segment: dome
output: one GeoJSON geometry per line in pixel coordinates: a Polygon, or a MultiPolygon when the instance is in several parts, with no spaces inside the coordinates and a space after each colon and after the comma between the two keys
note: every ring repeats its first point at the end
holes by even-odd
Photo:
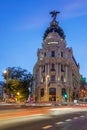
{"type": "Polygon", "coordinates": [[[57,12],[53,11],[55,12],[51,12],[52,16],[54,17],[51,23],[50,22],[50,27],[47,28],[44,34],[43,39],[44,40],[46,38],[49,33],[54,32],[58,33],[59,36],[63,39],[65,39],[65,36],[63,31],[61,27],[59,26],[57,21],[56,20],[56,16],[54,15],[57,15],[57,12]]]}

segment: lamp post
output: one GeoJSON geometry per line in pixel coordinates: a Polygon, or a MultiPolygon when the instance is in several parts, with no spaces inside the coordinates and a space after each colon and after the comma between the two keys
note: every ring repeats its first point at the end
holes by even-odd
{"type": "Polygon", "coordinates": [[[18,91],[17,93],[18,97],[20,94],[18,91]]]}
{"type": "Polygon", "coordinates": [[[9,77],[8,79],[9,73],[9,71],[8,70],[4,70],[3,74],[4,72],[4,76],[6,81],[7,89],[8,87],[8,83],[9,77]]]}
{"type": "Polygon", "coordinates": [[[46,78],[46,82],[45,95],[45,101],[48,101],[48,85],[49,77],[51,76],[47,75],[46,78]]]}
{"type": "Polygon", "coordinates": [[[4,70],[4,72],[3,72],[7,82],[8,78],[8,70],[4,70]]]}
{"type": "Polygon", "coordinates": [[[20,103],[20,92],[17,92],[17,98],[16,98],[19,103],[20,103]]]}
{"type": "Polygon", "coordinates": [[[32,88],[28,87],[28,91],[29,93],[28,98],[28,102],[30,102],[31,93],[31,89],[32,88]]]}
{"type": "Polygon", "coordinates": [[[4,100],[6,101],[9,97],[8,84],[8,70],[4,70],[3,72],[6,82],[7,89],[4,89],[4,100]]]}

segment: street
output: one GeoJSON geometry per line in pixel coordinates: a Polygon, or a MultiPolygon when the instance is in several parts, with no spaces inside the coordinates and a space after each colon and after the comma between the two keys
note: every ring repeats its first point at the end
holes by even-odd
{"type": "Polygon", "coordinates": [[[87,108],[85,107],[81,108],[67,107],[48,107],[48,108],[43,107],[41,108],[31,108],[23,109],[1,110],[0,113],[0,130],[32,130],[36,130],[34,129],[41,130],[45,130],[43,129],[50,130],[57,130],[55,129],[64,130],[87,130],[87,108]],[[7,116],[6,114],[7,112],[7,116]]]}

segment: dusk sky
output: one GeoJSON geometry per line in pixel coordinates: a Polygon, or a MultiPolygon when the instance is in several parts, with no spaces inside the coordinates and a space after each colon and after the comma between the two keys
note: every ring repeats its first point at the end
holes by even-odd
{"type": "Polygon", "coordinates": [[[67,47],[72,47],[74,56],[76,60],[80,65],[80,74],[87,78],[87,0],[0,0],[0,81],[3,80],[2,74],[4,70],[8,67],[19,67],[19,66],[24,69],[25,69],[29,70],[27,71],[33,73],[33,68],[37,60],[37,50],[42,47],[43,37],[45,31],[49,26],[52,19],[49,13],[50,12],[54,10],[56,11],[60,11],[61,12],[57,17],[57,21],[58,21],[61,28],[63,29],[66,36],[67,47]]]}

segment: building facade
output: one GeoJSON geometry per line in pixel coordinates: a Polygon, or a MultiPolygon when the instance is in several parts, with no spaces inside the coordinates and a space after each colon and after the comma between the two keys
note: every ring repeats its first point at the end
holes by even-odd
{"type": "Polygon", "coordinates": [[[4,94],[4,88],[3,90],[4,84],[4,82],[0,81],[0,99],[2,99],[4,94]]]}
{"type": "Polygon", "coordinates": [[[80,94],[79,98],[87,98],[87,85],[86,78],[81,75],[80,86],[80,94]]]}
{"type": "Polygon", "coordinates": [[[33,73],[34,75],[34,96],[36,101],[41,102],[55,101],[57,102],[68,101],[70,102],[79,97],[79,90],[80,86],[79,79],[80,79],[79,66],[76,61],[73,55],[73,51],[71,47],[70,48],[66,46],[66,42],[64,33],[58,22],[56,21],[56,17],[58,12],[53,11],[53,12],[49,13],[52,15],[52,20],[49,27],[46,30],[44,34],[42,46],[42,48],[37,50],[37,56],[38,58],[36,64],[35,64],[33,73]]]}

